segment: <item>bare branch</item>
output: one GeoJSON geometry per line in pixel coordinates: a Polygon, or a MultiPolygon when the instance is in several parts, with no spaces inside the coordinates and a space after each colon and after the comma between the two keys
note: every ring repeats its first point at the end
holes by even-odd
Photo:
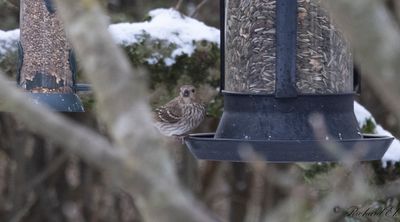
{"type": "Polygon", "coordinates": [[[25,216],[26,216],[37,201],[37,197],[33,194],[31,194],[28,199],[28,202],[25,203],[24,207],[19,210],[9,221],[12,222],[19,222],[23,220],[25,216]]]}
{"type": "Polygon", "coordinates": [[[103,168],[102,163],[114,163],[119,161],[123,155],[122,149],[113,149],[113,146],[104,137],[85,127],[83,127],[76,123],[60,115],[50,111],[44,107],[38,106],[27,100],[28,95],[18,90],[6,80],[2,71],[0,71],[0,89],[1,107],[3,111],[11,112],[21,120],[31,129],[50,139],[68,149],[68,151],[73,152],[99,167],[103,168]]]}
{"type": "Polygon", "coordinates": [[[20,10],[19,9],[18,5],[14,4],[14,3],[8,0],[4,0],[4,3],[8,5],[10,7],[14,9],[20,10]]]}
{"type": "Polygon", "coordinates": [[[47,166],[45,170],[44,170],[40,173],[27,184],[25,186],[23,190],[24,190],[24,192],[28,193],[37,186],[42,183],[50,176],[56,172],[62,165],[64,163],[68,160],[68,156],[69,157],[67,153],[62,153],[62,154],[52,161],[49,166],[47,166]]]}
{"type": "Polygon", "coordinates": [[[190,17],[192,17],[196,16],[199,11],[208,1],[209,0],[204,0],[198,4],[195,9],[190,15],[190,17]]]}
{"type": "Polygon", "coordinates": [[[392,3],[394,7],[393,11],[395,12],[396,16],[398,22],[400,22],[400,1],[394,0],[392,2],[392,3]]]}
{"type": "Polygon", "coordinates": [[[142,214],[150,221],[213,221],[206,211],[180,185],[176,176],[173,165],[168,155],[166,147],[152,124],[151,112],[147,99],[148,95],[147,84],[143,70],[132,70],[128,61],[121,49],[114,44],[110,35],[107,31],[107,23],[105,17],[98,4],[94,1],[68,1],[56,0],[59,12],[64,22],[67,33],[73,46],[82,62],[85,73],[92,84],[97,99],[101,117],[107,125],[111,134],[118,145],[127,149],[131,152],[124,160],[124,168],[129,173],[121,172],[117,176],[124,179],[124,188],[130,191],[135,197],[142,214]]]}
{"type": "Polygon", "coordinates": [[[178,1],[175,7],[174,6],[175,10],[179,11],[182,5],[184,0],[178,0],[178,1]]]}

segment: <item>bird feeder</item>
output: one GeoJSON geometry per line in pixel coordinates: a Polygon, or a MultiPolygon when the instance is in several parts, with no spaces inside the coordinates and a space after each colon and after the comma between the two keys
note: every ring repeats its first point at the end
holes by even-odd
{"type": "Polygon", "coordinates": [[[224,102],[224,110],[216,133],[202,134],[193,134],[186,139],[187,146],[198,159],[236,161],[246,161],[240,151],[249,146],[262,159],[272,162],[326,162],[337,161],[344,157],[327,148],[333,146],[347,154],[357,152],[356,159],[365,161],[381,159],[394,138],[383,136],[363,135],[360,131],[354,112],[353,62],[351,52],[344,36],[337,30],[327,12],[316,1],[296,0],[256,0],[252,1],[228,0],[222,2],[225,21],[222,31],[221,45],[224,64],[221,74],[224,102]],[[316,135],[311,118],[315,113],[323,117],[325,132],[324,136],[316,135]]]}
{"type": "Polygon", "coordinates": [[[17,79],[17,84],[28,92],[33,103],[46,105],[55,111],[68,112],[83,112],[84,110],[80,100],[76,93],[76,64],[74,55],[70,44],[67,40],[64,28],[51,1],[52,0],[20,0],[20,35],[18,72],[17,79]]]}

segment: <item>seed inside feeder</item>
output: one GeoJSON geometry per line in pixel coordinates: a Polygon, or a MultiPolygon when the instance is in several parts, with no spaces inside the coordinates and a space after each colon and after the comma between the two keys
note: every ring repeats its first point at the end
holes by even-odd
{"type": "MultiPolygon", "coordinates": [[[[273,94],[275,90],[276,62],[276,33],[275,13],[276,0],[255,0],[251,1],[227,0],[226,33],[226,61],[225,88],[229,91],[273,94]]],[[[296,61],[296,81],[297,91],[302,94],[313,93],[320,94],[349,93],[353,92],[353,66],[352,55],[346,40],[342,34],[337,30],[327,12],[320,6],[319,1],[298,0],[297,54],[296,61]]]]}
{"type": "Polygon", "coordinates": [[[72,93],[73,81],[73,75],[70,62],[71,54],[71,47],[66,38],[65,32],[62,24],[56,13],[47,6],[45,1],[31,0],[21,0],[21,17],[20,21],[21,33],[20,32],[21,47],[23,51],[23,58],[19,81],[20,86],[28,91],[35,93],[72,93]]]}

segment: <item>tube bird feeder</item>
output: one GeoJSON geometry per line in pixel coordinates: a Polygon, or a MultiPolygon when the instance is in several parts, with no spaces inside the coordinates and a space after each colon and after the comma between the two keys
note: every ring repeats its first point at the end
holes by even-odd
{"type": "Polygon", "coordinates": [[[347,154],[357,152],[356,159],[364,161],[381,159],[394,138],[383,136],[363,135],[360,131],[354,112],[353,64],[351,52],[344,36],[336,28],[328,14],[316,1],[296,0],[257,0],[251,1],[227,0],[221,2],[225,19],[221,42],[222,53],[225,66],[221,70],[224,101],[224,110],[216,133],[204,134],[193,134],[184,141],[192,152],[198,159],[236,161],[246,161],[241,154],[242,147],[251,147],[260,158],[270,162],[326,162],[337,161],[344,157],[331,152],[328,148],[334,146],[347,154]],[[315,133],[311,118],[315,113],[324,118],[324,126],[326,133],[322,136],[315,133]]]}
{"type": "Polygon", "coordinates": [[[18,72],[17,77],[17,84],[22,88],[29,92],[31,101],[37,104],[43,104],[56,111],[65,112],[83,112],[84,110],[80,100],[76,93],[76,64],[74,55],[70,44],[67,39],[63,25],[59,18],[51,0],[20,0],[20,35],[18,72]]]}

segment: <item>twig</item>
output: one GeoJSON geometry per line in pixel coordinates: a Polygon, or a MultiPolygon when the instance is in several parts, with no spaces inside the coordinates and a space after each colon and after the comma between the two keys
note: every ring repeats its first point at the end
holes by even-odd
{"type": "Polygon", "coordinates": [[[20,10],[19,9],[19,7],[10,1],[8,0],[4,0],[4,4],[5,2],[8,6],[13,8],[14,9],[20,10]]]}
{"type": "Polygon", "coordinates": [[[175,7],[174,6],[175,10],[179,11],[182,5],[184,0],[178,0],[178,1],[175,7]]]}
{"type": "Polygon", "coordinates": [[[383,199],[391,197],[395,197],[400,195],[400,189],[398,189],[400,185],[400,179],[397,179],[397,180],[389,182],[381,186],[378,186],[374,187],[374,191],[379,197],[383,199]]]}
{"type": "Polygon", "coordinates": [[[24,207],[17,212],[9,221],[10,222],[18,222],[22,221],[22,220],[28,213],[34,204],[37,200],[37,198],[33,195],[35,194],[31,194],[29,198],[28,197],[28,201],[24,206],[24,207]]]}
{"type": "Polygon", "coordinates": [[[218,171],[218,167],[220,166],[220,163],[216,162],[211,162],[211,161],[205,163],[205,166],[203,171],[201,171],[200,178],[201,184],[200,188],[200,192],[199,192],[203,197],[206,196],[207,192],[209,192],[210,187],[215,180],[216,175],[218,171]]]}
{"type": "Polygon", "coordinates": [[[199,11],[208,1],[209,0],[204,0],[198,4],[195,9],[190,15],[190,17],[195,17],[199,11]]]}
{"type": "Polygon", "coordinates": [[[59,169],[62,164],[65,163],[68,158],[69,154],[68,156],[67,153],[63,153],[55,159],[51,161],[51,164],[43,171],[37,176],[27,185],[22,189],[25,192],[29,193],[29,190],[31,190],[35,187],[40,184],[56,171],[58,169],[59,169]]]}
{"type": "MultiPolygon", "coordinates": [[[[397,20],[398,23],[400,23],[400,2],[397,0],[392,0],[391,2],[393,5],[393,11],[397,20]]],[[[400,24],[399,25],[400,27],[400,24]]]]}
{"type": "Polygon", "coordinates": [[[360,150],[358,146],[354,146],[354,151],[347,151],[338,143],[334,140],[330,140],[325,138],[332,138],[327,128],[324,118],[321,114],[315,113],[310,116],[309,121],[315,136],[318,140],[318,144],[328,153],[334,157],[346,167],[350,169],[354,163],[358,161],[357,157],[361,154],[359,152],[360,150]]]}

